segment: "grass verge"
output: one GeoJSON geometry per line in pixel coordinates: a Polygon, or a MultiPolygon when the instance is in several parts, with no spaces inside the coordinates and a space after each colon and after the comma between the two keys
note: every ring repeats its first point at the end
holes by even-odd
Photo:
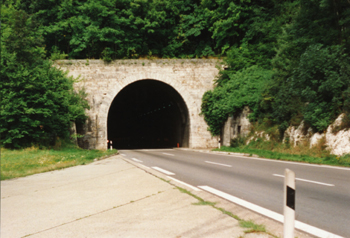
{"type": "Polygon", "coordinates": [[[96,158],[111,155],[118,152],[114,150],[101,151],[97,150],[85,150],[78,148],[63,148],[59,150],[47,149],[42,150],[35,147],[18,150],[12,150],[1,148],[1,180],[27,176],[30,175],[69,167],[79,165],[83,165],[92,162],[96,158]]]}
{"type": "Polygon", "coordinates": [[[350,155],[338,156],[327,153],[323,155],[317,156],[313,156],[312,149],[305,153],[298,153],[298,148],[291,152],[280,152],[284,149],[280,149],[276,146],[273,150],[254,148],[247,146],[233,147],[229,147],[223,146],[219,149],[214,149],[214,151],[221,151],[237,153],[242,153],[247,154],[251,156],[256,155],[263,158],[291,161],[319,164],[331,165],[340,166],[350,167],[350,155]]]}
{"type": "Polygon", "coordinates": [[[250,221],[247,221],[243,220],[241,221],[240,222],[240,226],[247,229],[245,232],[246,233],[265,232],[266,232],[265,226],[256,224],[254,222],[250,221]]]}

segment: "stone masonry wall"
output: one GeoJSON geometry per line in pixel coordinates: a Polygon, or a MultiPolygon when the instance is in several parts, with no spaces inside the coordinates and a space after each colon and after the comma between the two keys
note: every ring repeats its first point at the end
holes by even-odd
{"type": "Polygon", "coordinates": [[[90,110],[87,111],[88,119],[84,129],[85,133],[83,140],[85,148],[94,149],[106,149],[107,133],[107,121],[109,108],[113,100],[120,91],[126,86],[138,80],[149,79],[158,80],[172,86],[183,98],[187,106],[189,114],[190,131],[189,148],[203,148],[216,147],[218,143],[218,138],[213,138],[207,130],[207,125],[201,115],[200,117],[201,99],[204,92],[213,88],[213,81],[216,77],[219,71],[216,67],[219,61],[211,59],[166,59],[156,60],[117,60],[110,63],[106,63],[101,60],[64,60],[56,61],[56,67],[69,71],[68,75],[81,78],[75,85],[75,89],[84,88],[88,95],[87,99],[90,105],[90,110]]]}
{"type": "Polygon", "coordinates": [[[231,142],[231,140],[240,136],[246,137],[250,132],[251,124],[249,121],[248,116],[250,112],[249,106],[245,106],[242,112],[238,113],[238,114],[233,116],[229,116],[222,129],[222,133],[221,137],[222,141],[222,145],[226,146],[230,146],[231,142]]]}

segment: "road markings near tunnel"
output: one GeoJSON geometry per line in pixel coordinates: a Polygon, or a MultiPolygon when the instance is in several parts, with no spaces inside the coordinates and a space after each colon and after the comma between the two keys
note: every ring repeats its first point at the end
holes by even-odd
{"type": "Polygon", "coordinates": [[[175,175],[175,174],[166,170],[162,169],[158,167],[151,167],[154,169],[165,174],[170,175],[175,175]]]}
{"type": "MultiPolygon", "coordinates": [[[[200,188],[206,191],[216,195],[225,199],[232,202],[256,212],[273,219],[282,223],[284,222],[284,216],[280,214],[259,206],[228,194],[208,186],[197,186],[200,188]]],[[[318,228],[299,221],[295,221],[295,228],[304,231],[313,235],[317,237],[339,238],[343,238],[342,237],[324,230],[318,228]]]]}
{"type": "MultiPolygon", "coordinates": [[[[299,178],[295,178],[295,180],[297,180],[306,182],[313,183],[326,186],[336,186],[333,184],[331,184],[319,182],[310,180],[303,179],[299,178]]],[[[273,175],[273,176],[280,177],[284,177],[284,175],[274,174],[273,175]]]]}
{"type": "Polygon", "coordinates": [[[133,158],[131,159],[137,162],[142,162],[140,163],[144,162],[135,158],[133,158]]]}
{"type": "Polygon", "coordinates": [[[224,164],[212,162],[210,161],[204,161],[207,163],[218,165],[228,167],[233,167],[230,165],[224,164]]]}
{"type": "Polygon", "coordinates": [[[176,179],[169,176],[166,176],[169,178],[175,181],[188,187],[196,191],[202,191],[198,188],[193,186],[181,181],[176,179]]]}
{"type": "MultiPolygon", "coordinates": [[[[261,158],[251,157],[247,155],[239,155],[239,153],[221,152],[215,151],[217,152],[209,151],[202,151],[198,150],[198,152],[203,153],[214,153],[217,155],[236,158],[234,157],[252,160],[257,160],[266,162],[277,163],[282,163],[298,165],[303,166],[307,166],[325,168],[331,169],[346,170],[350,170],[350,168],[346,167],[333,166],[329,165],[315,164],[304,163],[300,162],[286,161],[270,159],[265,158],[261,158]]],[[[181,149],[184,150],[186,149],[181,149]]]]}
{"type": "Polygon", "coordinates": [[[174,156],[174,154],[164,153],[163,154],[165,155],[174,156]]]}

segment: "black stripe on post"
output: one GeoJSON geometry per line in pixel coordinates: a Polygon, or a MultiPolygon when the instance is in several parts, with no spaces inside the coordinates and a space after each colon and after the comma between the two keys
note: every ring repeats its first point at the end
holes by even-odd
{"type": "Polygon", "coordinates": [[[287,202],[286,200],[286,205],[292,209],[295,210],[295,189],[291,188],[292,187],[287,186],[286,194],[287,202]]]}

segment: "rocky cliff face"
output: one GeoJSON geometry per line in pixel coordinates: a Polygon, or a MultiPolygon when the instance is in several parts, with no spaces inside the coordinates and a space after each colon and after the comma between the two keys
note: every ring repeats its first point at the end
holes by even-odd
{"type": "Polygon", "coordinates": [[[313,133],[311,128],[306,128],[303,121],[298,127],[291,126],[285,131],[284,142],[288,136],[290,143],[296,145],[303,142],[309,143],[310,148],[317,145],[320,141],[324,139],[326,148],[331,151],[331,154],[338,155],[340,156],[346,154],[350,154],[350,129],[346,128],[336,132],[333,132],[335,128],[341,125],[344,114],[341,114],[332,124],[328,126],[327,130],[323,133],[313,133]]]}
{"type": "MultiPolygon", "coordinates": [[[[314,133],[311,128],[307,127],[303,120],[299,126],[291,126],[285,131],[283,141],[285,144],[288,140],[291,145],[296,146],[300,144],[309,145],[311,148],[319,143],[323,143],[332,154],[341,156],[346,154],[350,154],[350,128],[346,128],[338,131],[334,130],[341,125],[344,115],[342,113],[327,129],[324,133],[314,133]]],[[[237,117],[229,117],[223,128],[221,137],[223,145],[230,146],[230,141],[238,136],[247,136],[251,127],[248,117],[249,113],[249,108],[245,108],[237,117]]],[[[248,144],[252,141],[261,138],[265,140],[270,140],[270,135],[264,131],[258,131],[245,142],[248,144]]]]}

